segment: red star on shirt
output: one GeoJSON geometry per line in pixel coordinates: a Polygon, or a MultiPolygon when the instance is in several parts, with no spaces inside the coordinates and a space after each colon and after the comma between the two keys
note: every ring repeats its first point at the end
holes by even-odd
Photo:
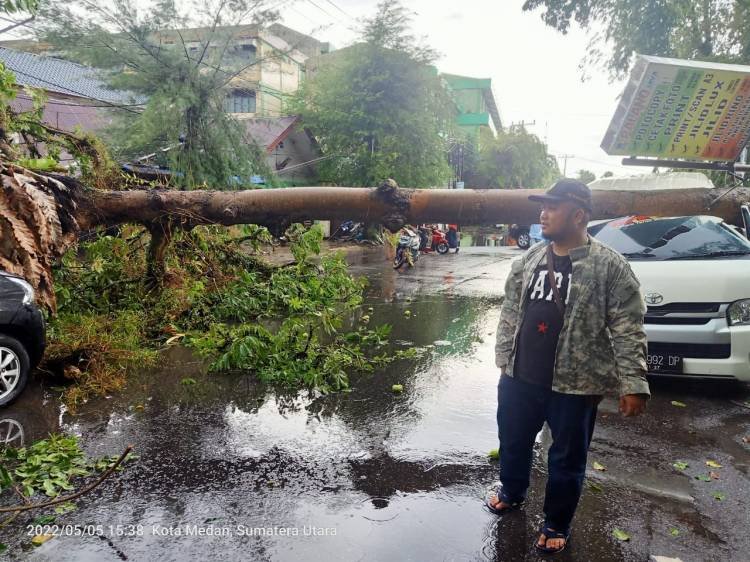
{"type": "Polygon", "coordinates": [[[546,334],[548,329],[548,325],[544,322],[540,322],[537,327],[538,333],[542,334],[546,334]]]}

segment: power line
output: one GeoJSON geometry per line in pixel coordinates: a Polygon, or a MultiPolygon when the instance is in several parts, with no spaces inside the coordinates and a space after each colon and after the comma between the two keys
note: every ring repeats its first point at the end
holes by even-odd
{"type": "Polygon", "coordinates": [[[307,0],[308,3],[312,5],[325,14],[330,18],[334,19],[340,23],[345,23],[339,17],[335,16],[334,16],[329,12],[323,8],[313,0],[307,0]]]}
{"type": "Polygon", "coordinates": [[[335,3],[331,0],[326,0],[327,3],[331,5],[343,14],[353,20],[354,18],[347,12],[341,8],[335,3]]]}

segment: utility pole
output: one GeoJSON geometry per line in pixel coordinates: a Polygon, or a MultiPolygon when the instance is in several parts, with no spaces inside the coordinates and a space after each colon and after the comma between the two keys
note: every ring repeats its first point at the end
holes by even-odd
{"type": "Polygon", "coordinates": [[[519,126],[523,128],[526,128],[526,126],[533,126],[536,124],[535,120],[530,122],[526,122],[525,120],[522,120],[518,122],[511,122],[510,127],[511,128],[516,127],[514,126],[519,126]]]}
{"type": "Polygon", "coordinates": [[[564,167],[563,174],[564,177],[567,177],[567,162],[569,158],[573,158],[576,156],[572,154],[563,154],[558,156],[559,159],[563,159],[564,163],[564,167]]]}

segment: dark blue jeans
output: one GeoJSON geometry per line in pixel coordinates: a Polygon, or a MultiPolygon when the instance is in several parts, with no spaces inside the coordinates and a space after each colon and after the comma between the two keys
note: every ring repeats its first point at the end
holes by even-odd
{"type": "Polygon", "coordinates": [[[585,474],[587,455],[594,428],[597,409],[600,397],[559,393],[503,374],[498,385],[498,405],[497,416],[500,444],[500,478],[502,485],[499,498],[508,503],[520,502],[525,498],[529,484],[535,438],[546,420],[551,432],[553,441],[548,453],[548,476],[544,506],[545,521],[551,528],[563,532],[567,531],[573,518],[581,493],[585,474]]]}

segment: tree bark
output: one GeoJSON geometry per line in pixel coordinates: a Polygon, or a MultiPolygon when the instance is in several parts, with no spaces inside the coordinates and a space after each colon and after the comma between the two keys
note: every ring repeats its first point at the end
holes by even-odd
{"type": "MultiPolygon", "coordinates": [[[[269,225],[283,218],[295,221],[314,219],[350,219],[369,222],[380,222],[393,231],[405,223],[442,222],[478,225],[482,224],[531,223],[538,221],[539,205],[529,201],[527,196],[544,190],[494,190],[400,189],[393,195],[386,194],[381,188],[312,187],[236,191],[100,191],[87,194],[85,200],[80,201],[79,223],[87,228],[131,222],[153,221],[168,215],[178,216],[196,224],[253,224],[269,225]]],[[[594,219],[603,219],[635,214],[667,216],[704,214],[718,216],[731,223],[741,224],[740,204],[750,201],[750,189],[739,188],[711,204],[726,189],[676,189],[647,191],[593,191],[594,219]]]]}
{"type": "Polygon", "coordinates": [[[166,271],[166,253],[171,243],[173,232],[173,225],[171,219],[167,218],[146,224],[146,227],[150,234],[151,238],[147,254],[147,264],[145,284],[149,290],[155,290],[160,288],[166,271]]]}
{"type": "MultiPolygon", "coordinates": [[[[1,190],[0,197],[0,268],[25,277],[39,291],[39,300],[53,311],[55,306],[51,266],[76,239],[80,231],[100,226],[112,226],[124,223],[142,223],[152,232],[149,272],[157,278],[163,273],[163,259],[174,227],[190,228],[200,224],[256,224],[269,226],[281,220],[298,221],[313,219],[351,219],[369,223],[380,223],[394,232],[405,223],[443,222],[470,225],[512,223],[529,224],[538,221],[539,205],[528,200],[528,196],[543,190],[497,190],[400,189],[392,179],[377,188],[309,187],[236,191],[183,191],[161,190],[104,191],[89,189],[71,177],[39,174],[0,161],[1,190]]],[[[718,216],[734,224],[741,224],[740,205],[750,201],[750,189],[740,188],[729,191],[722,189],[677,189],[653,191],[594,191],[594,218],[610,218],[636,214],[663,216],[708,214],[718,216]]]]}

